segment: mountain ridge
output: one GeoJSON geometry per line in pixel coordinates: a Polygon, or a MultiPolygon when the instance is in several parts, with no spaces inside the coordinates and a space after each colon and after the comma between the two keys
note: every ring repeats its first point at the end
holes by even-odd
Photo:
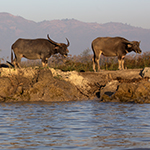
{"type": "Polygon", "coordinates": [[[74,19],[48,20],[44,20],[40,22],[36,22],[31,20],[28,20],[20,16],[15,16],[11,14],[3,12],[1,13],[0,14],[0,46],[1,51],[0,53],[1,57],[5,56],[5,57],[9,56],[10,58],[10,48],[13,43],[19,38],[47,38],[46,35],[49,34],[52,39],[57,42],[61,42],[66,43],[66,39],[64,38],[68,38],[71,44],[69,47],[70,53],[70,54],[74,55],[78,55],[82,53],[85,49],[90,48],[91,50],[91,42],[96,38],[102,36],[121,36],[126,38],[131,41],[135,40],[140,41],[141,41],[141,48],[145,53],[145,51],[149,51],[150,43],[149,41],[150,37],[150,29],[144,29],[140,27],[135,27],[130,25],[117,22],[110,22],[102,24],[101,24],[94,22],[84,22],[74,19]]]}

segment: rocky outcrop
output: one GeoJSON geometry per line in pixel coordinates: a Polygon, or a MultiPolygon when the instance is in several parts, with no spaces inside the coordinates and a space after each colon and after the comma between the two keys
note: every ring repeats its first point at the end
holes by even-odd
{"type": "MultiPolygon", "coordinates": [[[[0,84],[0,101],[11,102],[11,101],[15,102],[22,101],[50,101],[48,102],[55,101],[66,101],[83,99],[85,96],[74,86],[69,81],[70,75],[67,79],[67,72],[64,76],[64,78],[58,73],[53,75],[51,70],[46,68],[42,69],[38,68],[33,69],[31,68],[15,69],[11,69],[1,68],[0,73],[1,71],[0,84]]],[[[77,86],[79,86],[78,83],[77,86]]]]}
{"type": "MultiPolygon", "coordinates": [[[[124,102],[141,103],[150,103],[150,82],[147,80],[142,80],[139,82],[132,82],[128,83],[124,82],[125,83],[118,83],[117,80],[114,86],[117,89],[115,90],[109,89],[110,87],[109,85],[106,85],[106,87],[108,86],[109,88],[105,88],[101,90],[103,93],[101,93],[101,101],[106,102],[110,101],[113,102],[124,102]],[[106,91],[104,92],[103,92],[104,89],[106,91]],[[110,92],[111,94],[111,95],[109,94],[110,92]]],[[[114,83],[110,83],[108,84],[112,84],[114,83]]]]}
{"type": "Polygon", "coordinates": [[[0,68],[0,101],[4,102],[35,101],[44,101],[51,102],[62,101],[79,100],[94,99],[96,98],[103,102],[119,102],[150,103],[150,84],[149,77],[147,73],[149,71],[143,72],[144,70],[139,69],[116,71],[102,71],[98,73],[90,72],[80,72],[72,71],[64,72],[60,70],[56,70],[52,68],[41,68],[37,67],[33,69],[31,68],[14,69],[8,68],[0,68]]]}
{"type": "MultiPolygon", "coordinates": [[[[97,93],[99,93],[97,97],[100,98],[100,101],[105,102],[116,102],[143,103],[150,103],[150,68],[147,67],[143,69],[135,69],[129,70],[131,69],[119,71],[102,71],[99,73],[95,73],[95,74],[88,72],[90,73],[85,73],[85,78],[87,78],[92,82],[93,80],[93,84],[96,84],[96,82],[98,87],[99,85],[99,90],[97,87],[97,93]]],[[[92,87],[91,91],[93,89],[92,87]]]]}
{"type": "Polygon", "coordinates": [[[150,77],[150,67],[145,67],[142,71],[141,69],[140,75],[143,77],[150,77]]]}
{"type": "Polygon", "coordinates": [[[109,99],[110,101],[110,97],[114,94],[116,93],[114,92],[116,92],[119,85],[120,84],[118,80],[114,80],[110,82],[109,82],[103,87],[100,89],[100,98],[101,100],[105,100],[105,101],[109,99]]]}

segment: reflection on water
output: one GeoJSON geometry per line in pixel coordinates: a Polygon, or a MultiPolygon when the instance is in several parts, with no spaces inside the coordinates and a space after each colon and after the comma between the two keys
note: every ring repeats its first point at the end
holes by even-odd
{"type": "Polygon", "coordinates": [[[149,148],[150,148],[150,113],[149,104],[131,104],[109,103],[101,103],[97,101],[84,101],[78,102],[72,101],[74,102],[48,103],[18,103],[12,104],[0,103],[0,149],[13,149],[17,150],[32,149],[46,150],[47,149],[83,149],[87,150],[108,149],[113,149],[117,150],[124,149],[149,148]]]}

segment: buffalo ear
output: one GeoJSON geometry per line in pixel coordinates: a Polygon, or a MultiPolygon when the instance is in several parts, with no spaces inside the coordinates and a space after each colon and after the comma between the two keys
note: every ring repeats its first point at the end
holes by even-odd
{"type": "Polygon", "coordinates": [[[60,48],[57,46],[55,46],[55,50],[58,50],[60,48]]]}
{"type": "Polygon", "coordinates": [[[127,47],[130,48],[132,47],[132,44],[127,44],[127,47]]]}

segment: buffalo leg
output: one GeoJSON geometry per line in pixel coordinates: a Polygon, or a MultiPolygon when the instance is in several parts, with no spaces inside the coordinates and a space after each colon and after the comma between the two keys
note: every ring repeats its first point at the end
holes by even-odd
{"type": "Polygon", "coordinates": [[[118,56],[118,69],[120,70],[124,69],[124,60],[125,56],[118,56]]]}
{"type": "Polygon", "coordinates": [[[12,61],[12,63],[16,69],[17,66],[16,63],[16,58],[12,61]]]}
{"type": "Polygon", "coordinates": [[[124,68],[124,59],[125,58],[121,59],[121,64],[123,70],[124,68]]]}
{"type": "Polygon", "coordinates": [[[48,58],[46,58],[45,63],[45,67],[49,66],[48,65],[48,58]]]}
{"type": "Polygon", "coordinates": [[[118,59],[118,64],[119,62],[118,66],[118,69],[121,70],[125,69],[124,68],[124,58],[122,59],[118,59]]]}
{"type": "Polygon", "coordinates": [[[98,73],[100,71],[99,58],[94,57],[92,58],[93,64],[93,68],[94,72],[96,72],[96,68],[95,64],[96,64],[98,68],[98,73]]]}
{"type": "Polygon", "coordinates": [[[94,52],[94,56],[92,60],[93,62],[93,68],[94,72],[96,72],[96,68],[95,63],[97,65],[98,71],[99,72],[100,71],[100,67],[99,63],[100,57],[102,52],[100,51],[98,51],[100,52],[95,54],[94,52]]]}
{"type": "MultiPolygon", "coordinates": [[[[18,62],[17,63],[18,68],[21,68],[20,63],[22,61],[18,62]]],[[[21,59],[20,58],[20,60],[21,60],[21,59]]]]}
{"type": "Polygon", "coordinates": [[[47,67],[48,65],[48,60],[46,59],[42,59],[42,65],[43,67],[47,67]]]}
{"type": "Polygon", "coordinates": [[[93,68],[94,72],[96,72],[95,65],[95,58],[93,56],[92,60],[93,62],[93,68]]]}
{"type": "Polygon", "coordinates": [[[20,68],[21,68],[20,64],[21,60],[21,56],[19,55],[15,55],[15,58],[13,62],[14,62],[14,66],[20,68]]]}
{"type": "Polygon", "coordinates": [[[96,58],[97,68],[98,66],[98,72],[100,72],[100,64],[99,64],[101,53],[102,55],[102,51],[100,51],[96,58]]]}
{"type": "Polygon", "coordinates": [[[45,67],[45,63],[43,62],[42,61],[42,66],[45,67]]]}
{"type": "Polygon", "coordinates": [[[11,63],[15,66],[13,67],[17,68],[17,64],[16,61],[17,63],[16,55],[14,54],[15,56],[14,60],[12,57],[11,63]]]}
{"type": "Polygon", "coordinates": [[[101,59],[96,59],[97,69],[98,67],[98,72],[100,72],[100,68],[99,61],[101,59]]]}
{"type": "Polygon", "coordinates": [[[120,71],[122,67],[122,63],[121,59],[118,59],[118,68],[120,71]]]}

